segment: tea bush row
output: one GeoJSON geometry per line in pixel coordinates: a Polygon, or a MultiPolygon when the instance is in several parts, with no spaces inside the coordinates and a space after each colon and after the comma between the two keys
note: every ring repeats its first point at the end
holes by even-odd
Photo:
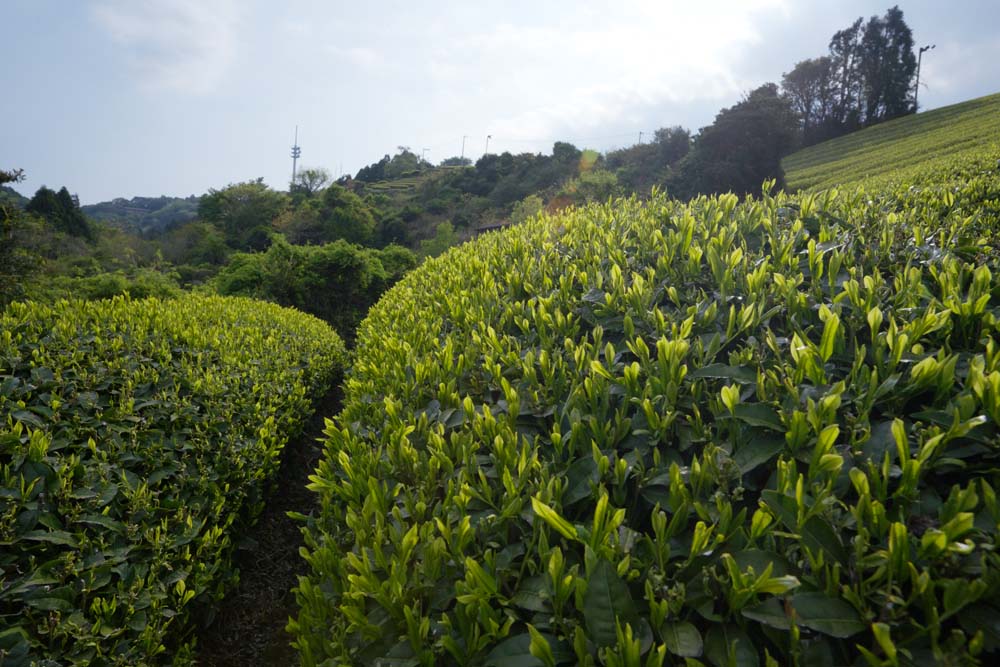
{"type": "Polygon", "coordinates": [[[296,590],[301,613],[289,624],[305,665],[702,665],[975,664],[1000,649],[1000,557],[997,553],[1000,390],[998,215],[977,188],[916,191],[905,187],[879,194],[858,190],[739,201],[731,195],[684,204],[657,196],[644,205],[632,199],[540,218],[457,249],[426,263],[388,293],[364,322],[342,412],[327,430],[326,454],[311,482],[323,510],[305,526],[309,572],[296,590]]]}
{"type": "Polygon", "coordinates": [[[282,447],[309,415],[313,397],[332,383],[344,364],[344,346],[334,331],[312,316],[243,298],[185,296],[176,300],[63,301],[53,305],[13,304],[0,317],[0,665],[142,665],[187,660],[190,610],[216,599],[237,577],[230,561],[234,541],[261,510],[267,480],[275,473],[282,447]]]}

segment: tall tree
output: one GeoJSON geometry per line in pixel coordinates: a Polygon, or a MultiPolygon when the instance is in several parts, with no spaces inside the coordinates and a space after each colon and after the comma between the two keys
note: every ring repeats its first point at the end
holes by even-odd
{"type": "Polygon", "coordinates": [[[859,106],[862,95],[862,84],[860,66],[862,55],[861,41],[863,30],[863,20],[860,16],[851,26],[835,33],[829,44],[829,56],[831,60],[831,75],[833,82],[833,106],[830,121],[836,124],[844,131],[851,131],[860,127],[861,122],[859,106]]]}
{"type": "Polygon", "coordinates": [[[292,184],[289,193],[293,195],[300,194],[310,198],[331,183],[332,177],[329,171],[324,168],[318,168],[306,167],[297,172],[295,180],[292,184]]]}
{"type": "MultiPolygon", "coordinates": [[[[13,203],[0,201],[0,307],[21,296],[23,281],[37,263],[35,259],[25,247],[25,214],[13,203]]],[[[15,183],[23,180],[23,170],[0,170],[0,185],[7,183],[15,183]]]]}
{"type": "Polygon", "coordinates": [[[90,223],[82,212],[77,201],[64,186],[57,192],[42,185],[26,206],[26,211],[39,216],[56,229],[67,234],[93,240],[94,233],[90,223]]]}
{"type": "Polygon", "coordinates": [[[721,110],[712,125],[702,129],[695,141],[693,149],[679,164],[679,172],[669,180],[668,186],[672,193],[682,197],[731,191],[740,194],[758,193],[765,180],[775,180],[778,189],[784,186],[784,175],[780,163],[781,158],[795,148],[798,128],[798,119],[787,98],[781,95],[776,84],[768,83],[749,93],[742,101],[730,108],[721,110]]]}
{"type": "Polygon", "coordinates": [[[903,19],[903,12],[895,5],[883,17],[872,16],[865,27],[862,42],[861,68],[864,98],[864,123],[869,125],[910,113],[914,109],[911,95],[916,66],[916,59],[913,53],[913,41],[912,32],[903,19]]]}
{"type": "Polygon", "coordinates": [[[823,127],[829,123],[833,112],[834,92],[832,84],[832,60],[828,55],[799,62],[790,72],[783,74],[782,89],[801,121],[803,141],[806,145],[813,143],[824,134],[823,127]]]}

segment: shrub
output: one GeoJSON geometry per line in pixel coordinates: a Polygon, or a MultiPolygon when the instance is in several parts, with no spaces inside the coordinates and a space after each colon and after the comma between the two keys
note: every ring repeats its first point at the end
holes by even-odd
{"type": "Polygon", "coordinates": [[[0,318],[0,661],[4,665],[143,665],[187,661],[191,609],[218,599],[237,574],[230,563],[234,539],[262,509],[266,481],[276,472],[282,447],[308,417],[312,397],[330,384],[344,361],[344,346],[333,331],[311,316],[247,299],[189,296],[172,301],[116,299],[102,302],[62,301],[54,305],[12,304],[0,318]]]}
{"type": "Polygon", "coordinates": [[[939,194],[901,190],[882,196],[859,192],[738,201],[734,195],[696,199],[687,205],[656,196],[646,205],[630,200],[534,218],[503,233],[488,235],[422,265],[388,293],[362,324],[343,411],[327,431],[326,453],[310,486],[320,497],[321,511],[305,528],[310,573],[297,588],[300,615],[289,624],[304,664],[510,665],[815,664],[969,664],[998,650],[1000,559],[997,554],[1000,379],[997,307],[996,211],[979,210],[978,194],[951,190],[947,210],[934,203],[939,194]]]}
{"type": "Polygon", "coordinates": [[[292,306],[321,318],[330,324],[347,340],[352,343],[356,327],[385,290],[416,265],[416,258],[412,252],[393,244],[380,250],[359,247],[341,240],[320,246],[293,246],[279,238],[265,253],[236,253],[214,280],[214,285],[220,294],[250,296],[275,302],[284,306],[292,306]]]}

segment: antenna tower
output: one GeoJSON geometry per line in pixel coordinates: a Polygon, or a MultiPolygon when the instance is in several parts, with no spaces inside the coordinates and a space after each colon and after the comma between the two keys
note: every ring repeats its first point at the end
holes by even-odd
{"type": "Polygon", "coordinates": [[[297,160],[301,155],[301,149],[297,143],[297,133],[298,127],[296,124],[295,131],[295,137],[294,144],[291,149],[291,157],[293,158],[292,177],[291,182],[293,186],[296,178],[297,160]]]}

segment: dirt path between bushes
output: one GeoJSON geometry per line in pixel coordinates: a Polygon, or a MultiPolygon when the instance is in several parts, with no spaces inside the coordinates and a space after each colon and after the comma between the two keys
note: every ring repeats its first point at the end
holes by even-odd
{"type": "Polygon", "coordinates": [[[197,664],[205,667],[288,666],[299,664],[297,652],[289,645],[293,638],[284,631],[288,618],[298,613],[292,589],[297,583],[297,577],[306,574],[306,563],[298,553],[303,542],[298,523],[288,518],[285,512],[292,511],[308,514],[316,505],[316,495],[305,488],[322,452],[318,439],[322,437],[324,418],[334,416],[340,410],[341,394],[339,388],[335,388],[317,402],[316,411],[300,436],[284,447],[282,463],[274,489],[256,525],[248,536],[254,546],[237,550],[236,563],[240,570],[240,583],[219,605],[214,622],[199,634],[197,664]]]}

